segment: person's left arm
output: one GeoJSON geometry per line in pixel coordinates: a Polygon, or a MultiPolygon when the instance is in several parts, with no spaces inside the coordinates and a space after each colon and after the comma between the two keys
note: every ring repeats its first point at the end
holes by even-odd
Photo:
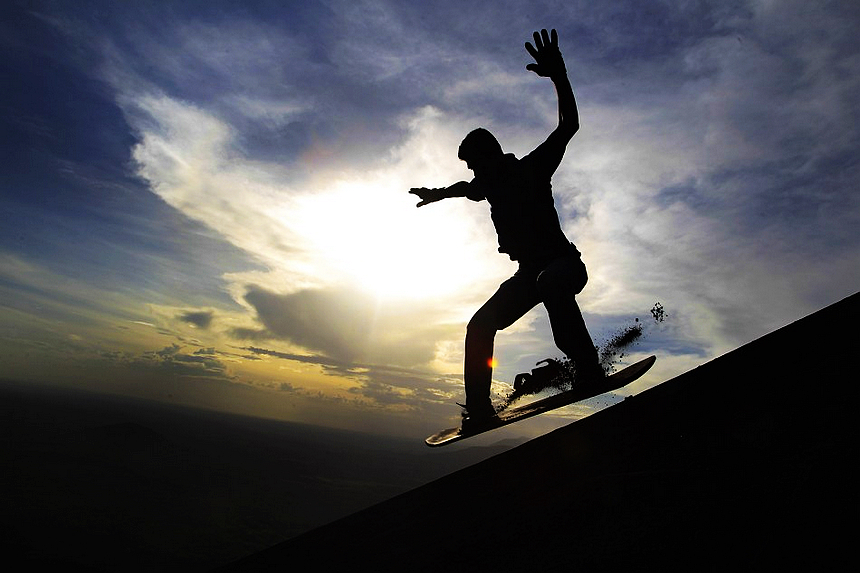
{"type": "Polygon", "coordinates": [[[565,64],[558,46],[557,32],[553,29],[550,34],[545,29],[540,32],[534,32],[534,46],[526,41],[525,48],[536,62],[526,65],[527,69],[542,77],[547,77],[551,79],[555,87],[558,99],[558,125],[548,138],[529,155],[538,158],[546,158],[553,172],[561,162],[566,146],[580,127],[578,110],[574,94],[567,73],[565,64]]]}

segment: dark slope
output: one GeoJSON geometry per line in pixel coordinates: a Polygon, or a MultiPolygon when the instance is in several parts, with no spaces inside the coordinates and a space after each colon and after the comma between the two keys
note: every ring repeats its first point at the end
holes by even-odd
{"type": "Polygon", "coordinates": [[[354,568],[411,571],[609,569],[649,570],[681,567],[690,570],[812,569],[845,568],[855,561],[849,530],[856,515],[856,431],[849,414],[856,408],[857,370],[851,358],[860,341],[860,292],[840,302],[591,417],[373,507],[290,540],[231,566],[230,571],[282,570],[300,564],[303,570],[343,570],[354,568]]]}
{"type": "Polygon", "coordinates": [[[9,556],[13,571],[78,571],[107,572],[206,571],[382,501],[510,448],[502,444],[435,452],[411,440],[243,416],[41,384],[0,380],[0,553],[9,556]]]}

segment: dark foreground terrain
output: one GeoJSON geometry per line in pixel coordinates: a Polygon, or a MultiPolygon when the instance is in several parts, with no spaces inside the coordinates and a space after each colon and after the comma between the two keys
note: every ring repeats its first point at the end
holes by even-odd
{"type": "Polygon", "coordinates": [[[205,571],[261,550],[290,537],[372,505],[508,449],[510,444],[463,448],[444,452],[430,451],[417,439],[395,439],[218,413],[29,384],[0,382],[0,546],[12,571],[29,571],[44,567],[52,571],[205,571]]]}
{"type": "Polygon", "coordinates": [[[810,570],[856,570],[853,524],[858,514],[856,417],[858,376],[855,353],[859,341],[860,295],[853,296],[595,415],[353,515],[301,535],[229,566],[226,571],[280,571],[295,568],[314,571],[380,570],[405,571],[678,570],[699,571],[810,570]]]}

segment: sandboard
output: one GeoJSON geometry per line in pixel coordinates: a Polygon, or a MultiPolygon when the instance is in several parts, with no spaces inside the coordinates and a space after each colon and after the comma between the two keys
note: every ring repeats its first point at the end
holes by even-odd
{"type": "Polygon", "coordinates": [[[537,415],[562,407],[595,397],[602,394],[621,388],[635,381],[649,370],[656,360],[656,356],[650,356],[611,375],[597,383],[559,393],[518,407],[503,410],[479,427],[469,427],[466,432],[460,427],[450,428],[429,436],[425,441],[428,446],[437,447],[445,445],[467,438],[537,415]]]}

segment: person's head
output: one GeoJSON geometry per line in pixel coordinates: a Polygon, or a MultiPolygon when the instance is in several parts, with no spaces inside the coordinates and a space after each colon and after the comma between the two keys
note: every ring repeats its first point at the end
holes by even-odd
{"type": "Polygon", "coordinates": [[[483,128],[478,128],[469,133],[463,140],[458,151],[458,157],[462,160],[466,162],[468,167],[474,171],[493,164],[501,158],[504,154],[502,148],[496,138],[487,130],[483,128]]]}

